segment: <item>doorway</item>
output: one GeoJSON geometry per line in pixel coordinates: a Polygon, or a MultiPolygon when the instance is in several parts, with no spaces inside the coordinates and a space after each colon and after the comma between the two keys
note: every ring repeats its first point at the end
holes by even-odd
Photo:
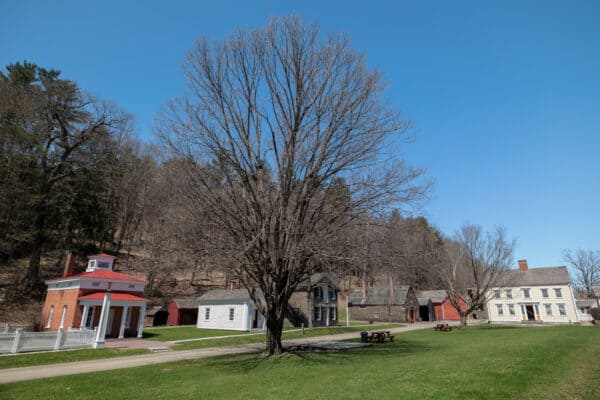
{"type": "Polygon", "coordinates": [[[530,321],[534,321],[535,319],[535,314],[533,305],[526,305],[526,311],[527,319],[530,321]]]}
{"type": "Polygon", "coordinates": [[[258,325],[259,315],[257,308],[256,310],[255,308],[252,323],[252,329],[258,329],[258,325]]]}
{"type": "Polygon", "coordinates": [[[112,331],[115,311],[114,307],[109,310],[109,313],[107,323],[105,336],[109,337],[112,335],[112,331]]]}

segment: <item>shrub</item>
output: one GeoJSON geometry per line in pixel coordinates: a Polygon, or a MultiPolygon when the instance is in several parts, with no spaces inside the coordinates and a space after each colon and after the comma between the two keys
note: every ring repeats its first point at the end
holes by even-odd
{"type": "Polygon", "coordinates": [[[600,308],[592,308],[590,311],[590,313],[592,316],[594,320],[600,320],[600,308]]]}

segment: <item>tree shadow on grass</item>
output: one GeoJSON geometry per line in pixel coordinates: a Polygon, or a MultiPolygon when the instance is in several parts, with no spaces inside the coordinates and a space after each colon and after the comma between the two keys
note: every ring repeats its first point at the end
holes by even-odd
{"type": "Polygon", "coordinates": [[[419,341],[401,340],[395,340],[394,342],[374,343],[369,347],[346,350],[329,351],[325,350],[295,350],[276,356],[266,357],[261,354],[255,354],[211,361],[207,366],[231,373],[242,374],[251,372],[258,369],[274,369],[280,367],[331,365],[332,366],[350,364],[367,358],[378,357],[401,357],[430,351],[434,348],[419,341]]]}
{"type": "Polygon", "coordinates": [[[144,339],[148,339],[159,335],[156,334],[151,332],[143,331],[142,338],[144,339]]]}

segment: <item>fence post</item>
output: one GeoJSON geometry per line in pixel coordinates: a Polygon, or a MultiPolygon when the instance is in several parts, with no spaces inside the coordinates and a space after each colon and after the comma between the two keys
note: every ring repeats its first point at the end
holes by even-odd
{"type": "Polygon", "coordinates": [[[59,328],[57,332],[56,342],[55,343],[54,350],[59,350],[61,347],[63,335],[63,329],[61,328],[59,328]]]}
{"type": "Polygon", "coordinates": [[[11,351],[13,354],[18,352],[20,342],[23,329],[21,328],[17,328],[15,332],[15,336],[13,344],[11,351]]]}

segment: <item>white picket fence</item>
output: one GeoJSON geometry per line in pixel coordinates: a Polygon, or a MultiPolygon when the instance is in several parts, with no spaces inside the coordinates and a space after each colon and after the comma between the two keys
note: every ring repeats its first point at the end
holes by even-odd
{"type": "Polygon", "coordinates": [[[0,353],[11,353],[54,350],[82,348],[92,347],[95,338],[96,330],[86,330],[88,329],[64,331],[60,328],[58,331],[36,332],[24,332],[22,328],[17,328],[15,332],[0,333],[0,353]]]}

